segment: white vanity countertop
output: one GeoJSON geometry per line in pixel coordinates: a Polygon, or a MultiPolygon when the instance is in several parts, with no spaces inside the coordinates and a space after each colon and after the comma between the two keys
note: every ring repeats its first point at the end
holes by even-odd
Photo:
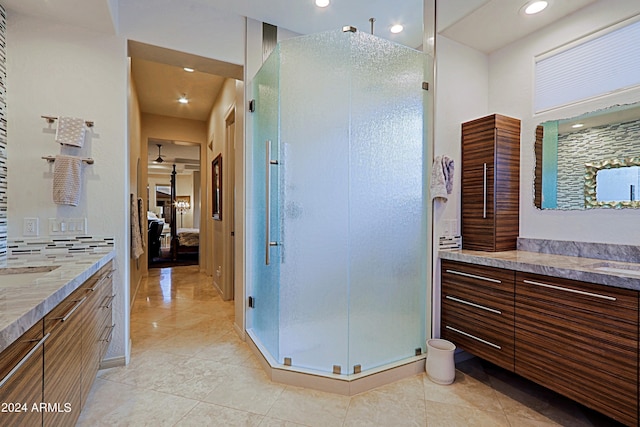
{"type": "Polygon", "coordinates": [[[42,318],[115,256],[115,250],[104,249],[88,253],[76,253],[64,256],[49,257],[37,256],[21,256],[8,258],[5,268],[0,268],[0,352],[6,348],[42,318]],[[50,271],[46,272],[46,266],[54,267],[60,266],[50,271]],[[42,274],[35,274],[43,270],[42,274]]]}
{"type": "Polygon", "coordinates": [[[569,279],[635,290],[640,291],[640,263],[633,263],[572,256],[559,255],[518,250],[499,252],[491,252],[464,250],[442,250],[438,252],[440,258],[474,264],[513,270],[569,279]]]}

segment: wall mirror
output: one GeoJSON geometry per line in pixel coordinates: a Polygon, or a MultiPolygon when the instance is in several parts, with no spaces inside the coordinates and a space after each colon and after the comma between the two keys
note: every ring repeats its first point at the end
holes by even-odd
{"type": "Polygon", "coordinates": [[[639,208],[640,184],[637,167],[640,166],[640,103],[620,105],[566,119],[548,121],[537,125],[535,135],[535,156],[536,160],[534,190],[534,205],[540,209],[558,209],[569,210],[599,208],[639,208]]]}

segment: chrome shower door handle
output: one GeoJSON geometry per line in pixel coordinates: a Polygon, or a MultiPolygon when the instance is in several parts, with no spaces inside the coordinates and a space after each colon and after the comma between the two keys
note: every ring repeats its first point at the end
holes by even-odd
{"type": "Polygon", "coordinates": [[[266,166],[265,164],[266,175],[265,179],[266,185],[266,201],[265,206],[266,210],[265,225],[265,265],[270,265],[270,230],[271,224],[270,201],[271,179],[271,174],[270,169],[271,163],[270,159],[271,155],[271,141],[267,139],[266,144],[266,166]]]}
{"type": "Polygon", "coordinates": [[[270,200],[271,192],[271,166],[279,164],[277,160],[271,160],[271,140],[266,140],[266,174],[265,178],[266,186],[266,201],[265,205],[266,209],[265,226],[265,265],[270,265],[270,247],[279,245],[277,242],[272,242],[270,234],[271,222],[270,200]]]}
{"type": "Polygon", "coordinates": [[[487,219],[487,163],[484,163],[483,166],[483,219],[487,219]]]}

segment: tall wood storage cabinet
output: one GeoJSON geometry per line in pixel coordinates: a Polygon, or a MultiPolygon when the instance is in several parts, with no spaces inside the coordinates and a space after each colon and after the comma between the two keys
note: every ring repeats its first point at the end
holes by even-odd
{"type": "Polygon", "coordinates": [[[461,168],[462,186],[462,241],[463,249],[486,251],[498,251],[515,250],[519,229],[519,174],[520,152],[520,120],[497,114],[488,116],[471,121],[462,124],[462,164],[461,168]]]}

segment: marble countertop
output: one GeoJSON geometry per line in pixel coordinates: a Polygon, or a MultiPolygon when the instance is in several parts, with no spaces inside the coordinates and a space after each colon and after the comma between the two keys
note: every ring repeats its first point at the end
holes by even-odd
{"type": "Polygon", "coordinates": [[[604,260],[600,259],[532,252],[518,250],[499,252],[489,252],[465,250],[442,250],[438,252],[440,258],[474,264],[513,270],[569,279],[635,290],[640,290],[640,263],[634,263],[604,260]]]}
{"type": "Polygon", "coordinates": [[[115,251],[105,249],[87,253],[80,253],[54,257],[34,256],[26,256],[10,257],[0,268],[0,352],[6,348],[42,318],[115,256],[115,251]]]}

